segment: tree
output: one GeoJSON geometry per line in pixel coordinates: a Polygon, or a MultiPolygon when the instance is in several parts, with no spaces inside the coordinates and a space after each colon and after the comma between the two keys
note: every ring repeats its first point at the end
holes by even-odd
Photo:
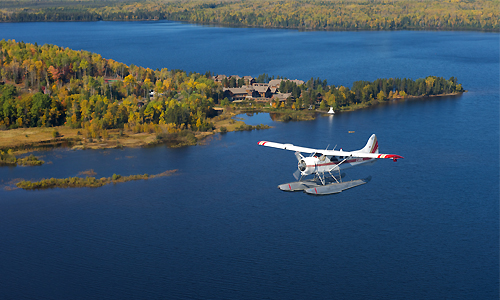
{"type": "Polygon", "coordinates": [[[384,101],[386,99],[386,95],[385,92],[381,90],[377,95],[377,100],[382,101],[384,101]]]}
{"type": "Polygon", "coordinates": [[[83,72],[83,76],[86,76],[87,70],[87,69],[89,66],[89,64],[87,60],[84,59],[80,61],[79,67],[83,72]]]}
{"type": "Polygon", "coordinates": [[[134,88],[136,84],[136,80],[134,76],[131,73],[124,78],[124,83],[127,88],[128,94],[131,94],[132,89],[134,88]]]}
{"type": "Polygon", "coordinates": [[[144,81],[143,85],[144,91],[144,97],[148,97],[148,95],[150,91],[153,86],[153,85],[150,79],[148,78],[147,77],[144,81]]]}
{"type": "Polygon", "coordinates": [[[325,110],[327,109],[327,105],[325,100],[323,99],[320,104],[320,110],[325,110]]]}
{"type": "Polygon", "coordinates": [[[221,101],[221,105],[224,106],[224,107],[229,106],[230,103],[227,97],[225,98],[221,101]]]}
{"type": "Polygon", "coordinates": [[[33,95],[32,102],[32,106],[30,110],[31,124],[31,126],[36,127],[34,126],[39,126],[43,123],[44,125],[45,123],[46,117],[43,122],[41,122],[41,121],[44,116],[47,117],[45,113],[50,107],[51,105],[51,97],[45,94],[39,93],[37,93],[33,95]]]}
{"type": "Polygon", "coordinates": [[[435,80],[436,80],[436,78],[432,76],[430,76],[425,79],[426,85],[426,93],[427,95],[431,95],[435,80]]]}
{"type": "Polygon", "coordinates": [[[296,102],[296,106],[299,111],[303,106],[303,101],[301,97],[300,97],[298,98],[297,98],[296,102]]]}
{"type": "Polygon", "coordinates": [[[60,78],[60,74],[61,76],[59,69],[55,68],[52,66],[51,65],[48,69],[48,71],[51,75],[51,76],[54,81],[58,81],[60,78]]]}

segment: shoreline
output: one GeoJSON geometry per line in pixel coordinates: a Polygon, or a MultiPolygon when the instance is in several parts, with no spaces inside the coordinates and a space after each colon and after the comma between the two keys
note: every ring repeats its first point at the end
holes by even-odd
{"type": "MultiPolygon", "coordinates": [[[[109,138],[92,141],[85,140],[80,133],[81,128],[73,129],[65,126],[20,128],[2,131],[0,138],[0,150],[5,151],[11,148],[14,154],[22,154],[35,151],[46,150],[61,147],[66,147],[73,150],[102,149],[116,149],[165,145],[172,148],[197,145],[207,138],[216,134],[237,131],[267,129],[272,127],[265,125],[259,125],[255,126],[249,125],[240,120],[234,119],[237,115],[245,113],[265,113],[274,114],[273,121],[281,122],[314,120],[318,114],[323,115],[328,111],[314,110],[302,110],[298,111],[273,109],[242,109],[232,109],[212,119],[215,130],[205,132],[189,131],[190,137],[186,138],[180,134],[172,135],[167,134],[164,139],[158,137],[158,133],[135,133],[129,130],[119,129],[109,129],[109,138]],[[54,130],[59,132],[59,137],[53,137],[54,130]]],[[[352,112],[360,110],[407,100],[419,100],[428,98],[451,97],[460,96],[464,93],[448,93],[450,94],[399,97],[381,101],[376,100],[372,103],[347,106],[336,111],[336,113],[352,112]]]]}
{"type": "MultiPolygon", "coordinates": [[[[85,187],[94,188],[101,187],[112,183],[114,184],[137,180],[147,180],[160,177],[171,176],[179,170],[174,169],[172,170],[168,170],[158,174],[148,175],[150,174],[142,174],[123,176],[115,174],[111,177],[105,177],[99,178],[86,176],[85,178],[79,176],[66,178],[57,178],[43,179],[36,181],[23,180],[15,183],[15,187],[27,190],[37,190],[53,188],[81,188],[85,187]]],[[[96,174],[92,170],[81,172],[83,173],[96,174]]]]}
{"type": "Polygon", "coordinates": [[[260,125],[254,126],[246,124],[242,121],[233,118],[241,112],[235,111],[226,113],[217,117],[212,120],[216,129],[204,132],[187,130],[183,132],[170,134],[166,132],[166,127],[162,127],[163,133],[159,134],[155,132],[141,133],[135,133],[131,130],[119,129],[108,129],[108,139],[86,139],[80,134],[81,128],[74,129],[65,126],[49,127],[40,127],[20,128],[1,131],[0,140],[0,150],[5,152],[11,149],[13,154],[18,155],[43,150],[48,150],[60,147],[65,147],[72,150],[103,149],[116,149],[140,147],[146,147],[162,145],[173,148],[188,146],[193,146],[203,142],[208,137],[220,133],[238,131],[267,129],[271,127],[264,125],[260,125]],[[55,137],[52,135],[56,130],[59,136],[55,137]]]}
{"type": "Polygon", "coordinates": [[[277,26],[253,25],[241,25],[229,23],[205,22],[194,22],[182,20],[168,19],[101,19],[99,20],[60,20],[52,21],[54,20],[14,21],[0,21],[0,24],[31,23],[66,23],[83,22],[87,23],[94,22],[169,22],[175,22],[193,25],[214,27],[231,28],[247,28],[289,30],[296,30],[300,32],[313,32],[317,31],[324,32],[377,32],[414,31],[425,31],[448,32],[472,32],[497,33],[499,29],[491,28],[450,28],[428,27],[412,27],[388,29],[352,28],[330,27],[332,28],[317,28],[291,27],[277,26]]]}
{"type": "MultiPolygon", "coordinates": [[[[232,28],[248,28],[269,29],[273,29],[296,30],[300,32],[313,32],[317,31],[326,32],[373,32],[377,31],[381,32],[384,31],[388,32],[403,31],[419,31],[454,32],[462,31],[467,32],[490,32],[497,33],[498,29],[489,28],[485,29],[469,28],[449,28],[427,27],[410,27],[404,28],[382,29],[356,28],[342,28],[338,27],[324,28],[314,28],[294,27],[274,26],[256,25],[252,26],[248,25],[241,25],[229,23],[203,22],[194,22],[182,20],[166,19],[160,19],[156,20],[146,19],[138,20],[100,20],[107,22],[113,22],[117,21],[122,22],[131,22],[140,21],[145,22],[150,21],[154,22],[161,21],[176,22],[194,25],[215,27],[232,28]]],[[[73,21],[53,21],[56,22],[75,22],[73,21]]]]}
{"type": "Polygon", "coordinates": [[[404,97],[393,97],[393,98],[380,101],[374,98],[374,102],[367,102],[364,104],[357,104],[350,106],[345,107],[346,109],[339,110],[339,112],[351,112],[359,110],[378,106],[379,105],[384,105],[398,102],[403,101],[408,101],[422,100],[430,98],[451,97],[456,97],[460,96],[469,91],[465,90],[464,92],[459,92],[443,94],[434,95],[430,95],[414,96],[408,95],[404,97]]]}

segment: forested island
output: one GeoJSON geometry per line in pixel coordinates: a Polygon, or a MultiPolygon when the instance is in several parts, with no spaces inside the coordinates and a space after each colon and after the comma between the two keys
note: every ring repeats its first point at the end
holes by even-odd
{"type": "Polygon", "coordinates": [[[403,29],[448,30],[472,30],[499,31],[499,0],[442,0],[380,0],[376,1],[342,0],[254,0],[250,1],[238,0],[194,0],[190,1],[162,0],[157,1],[149,0],[100,0],[4,0],[0,2],[0,22],[67,21],[99,21],[168,20],[228,26],[236,26],[295,29],[306,30],[399,30],[403,29]]]}
{"type": "MultiPolygon", "coordinates": [[[[277,93],[288,95],[286,99],[269,98],[264,101],[231,101],[225,96],[224,89],[236,84],[234,80],[226,80],[222,83],[215,81],[216,76],[168,69],[154,70],[103,58],[99,54],[59,47],[55,45],[41,45],[1,40],[0,48],[0,150],[32,148],[54,145],[67,145],[82,149],[152,145],[166,143],[172,146],[194,145],[200,139],[217,132],[270,128],[266,125],[250,126],[232,118],[235,114],[243,112],[271,112],[280,114],[282,120],[309,118],[318,111],[325,111],[332,106],[336,111],[351,110],[372,105],[381,102],[409,97],[421,97],[462,93],[463,89],[454,77],[449,79],[433,76],[418,79],[394,78],[354,82],[352,87],[329,85],[326,80],[312,78],[301,85],[282,77],[277,93]]],[[[264,74],[256,78],[264,82],[274,78],[264,74]]]]}

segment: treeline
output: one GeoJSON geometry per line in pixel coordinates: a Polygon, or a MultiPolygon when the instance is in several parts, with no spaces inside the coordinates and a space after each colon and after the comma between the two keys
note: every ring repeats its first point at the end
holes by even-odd
{"type": "Polygon", "coordinates": [[[404,0],[368,1],[346,0],[341,1],[307,0],[303,1],[297,0],[280,1],[258,0],[256,1],[241,1],[213,4],[208,3],[183,5],[184,10],[169,9],[167,19],[192,22],[242,26],[282,28],[294,28],[308,30],[390,30],[413,29],[431,29],[452,30],[463,29],[486,30],[497,30],[499,26],[499,1],[478,0],[474,1],[446,1],[430,0],[418,1],[404,0]]]}
{"type": "Polygon", "coordinates": [[[433,0],[382,0],[378,1],[340,0],[284,0],[280,1],[264,0],[242,1],[217,1],[205,0],[183,1],[107,1],[103,2],[89,1],[65,1],[48,0],[34,2],[26,1],[6,6],[0,10],[0,22],[53,21],[141,20],[171,20],[224,25],[277,28],[289,28],[309,30],[391,30],[414,29],[467,30],[484,30],[495,31],[499,29],[499,10],[500,2],[496,0],[451,0],[447,1],[433,0]]]}
{"type": "Polygon", "coordinates": [[[452,77],[448,80],[442,77],[428,76],[428,77],[415,80],[407,78],[383,79],[378,79],[372,82],[364,81],[356,81],[353,85],[352,92],[355,103],[371,101],[372,99],[383,100],[400,97],[403,98],[407,96],[424,96],[460,93],[464,91],[461,84],[457,84],[456,78],[452,77]]]}
{"type": "MultiPolygon", "coordinates": [[[[80,128],[84,138],[106,138],[108,129],[123,128],[137,132],[150,132],[166,139],[165,133],[176,135],[187,134],[184,130],[205,131],[214,129],[212,120],[216,115],[214,105],[228,106],[232,104],[224,96],[222,84],[216,83],[209,72],[203,74],[166,69],[156,70],[129,65],[103,58],[98,54],[50,45],[39,46],[35,44],[1,40],[0,45],[0,130],[28,127],[50,127],[64,125],[73,128],[80,128]]],[[[291,94],[286,101],[271,100],[271,105],[276,108],[291,108],[297,110],[329,106],[340,109],[359,104],[368,104],[389,99],[416,96],[436,95],[463,92],[463,88],[454,77],[447,80],[441,77],[430,76],[422,79],[378,79],[374,82],[356,81],[351,88],[340,86],[328,85],[326,80],[312,78],[305,83],[300,85],[281,77],[280,92],[291,94]]],[[[257,78],[265,82],[274,77],[263,74],[257,78]]]]}
{"type": "Polygon", "coordinates": [[[328,107],[332,107],[336,110],[341,110],[361,104],[366,106],[379,102],[394,99],[410,97],[417,97],[460,93],[464,92],[462,85],[457,83],[457,79],[453,76],[448,80],[442,77],[430,76],[414,80],[409,78],[400,78],[378,79],[372,82],[366,81],[355,81],[352,88],[341,86],[328,85],[326,80],[317,79],[312,78],[303,85],[298,85],[294,82],[285,79],[281,82],[279,90],[283,93],[291,93],[292,97],[285,102],[279,104],[276,100],[272,103],[273,107],[299,109],[312,106],[314,109],[318,104],[320,109],[324,110],[328,107]]]}

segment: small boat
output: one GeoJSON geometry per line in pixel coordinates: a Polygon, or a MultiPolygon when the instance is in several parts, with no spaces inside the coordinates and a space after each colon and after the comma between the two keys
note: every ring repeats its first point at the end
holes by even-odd
{"type": "Polygon", "coordinates": [[[329,112],[328,110],[328,114],[335,114],[334,109],[333,111],[333,107],[330,107],[329,112]]]}

